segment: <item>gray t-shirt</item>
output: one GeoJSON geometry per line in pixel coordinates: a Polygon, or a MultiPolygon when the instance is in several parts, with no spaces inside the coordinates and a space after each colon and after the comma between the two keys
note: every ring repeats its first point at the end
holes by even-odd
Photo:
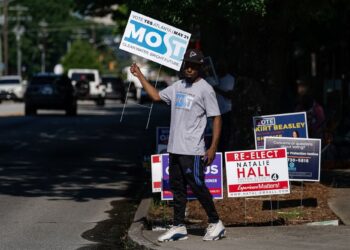
{"type": "Polygon", "coordinates": [[[212,86],[207,83],[204,79],[202,79],[192,84],[188,83],[184,80],[177,81],[174,84],[159,92],[161,99],[171,106],[171,119],[169,140],[167,149],[169,153],[188,155],[204,155],[205,153],[204,133],[207,122],[207,117],[216,116],[220,115],[219,109],[216,96],[212,86]]]}

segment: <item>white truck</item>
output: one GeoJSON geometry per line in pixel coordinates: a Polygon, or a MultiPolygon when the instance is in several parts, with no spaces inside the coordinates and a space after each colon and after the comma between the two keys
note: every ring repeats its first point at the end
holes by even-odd
{"type": "Polygon", "coordinates": [[[0,76],[0,102],[3,100],[12,100],[19,101],[23,100],[23,99],[27,85],[27,82],[22,80],[21,76],[17,75],[8,75],[4,76],[0,76]]]}
{"type": "Polygon", "coordinates": [[[68,69],[68,77],[72,79],[72,83],[76,90],[78,99],[87,100],[94,100],[98,106],[102,106],[105,104],[106,90],[106,86],[102,84],[102,81],[98,70],[94,69],[81,69],[75,68],[77,69],[68,69]]]}

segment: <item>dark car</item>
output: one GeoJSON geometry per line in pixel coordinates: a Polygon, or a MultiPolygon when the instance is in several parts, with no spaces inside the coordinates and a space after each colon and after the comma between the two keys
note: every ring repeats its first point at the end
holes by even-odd
{"type": "MultiPolygon", "coordinates": [[[[167,82],[163,81],[158,81],[156,84],[156,81],[150,81],[150,82],[156,89],[160,91],[164,89],[169,86],[168,85],[167,82]]],[[[143,87],[141,90],[140,100],[139,98],[139,103],[142,104],[147,102],[151,102],[151,100],[149,96],[144,89],[143,87]]]]}
{"type": "Polygon", "coordinates": [[[102,76],[102,84],[105,85],[106,89],[106,99],[113,99],[117,100],[118,98],[123,104],[125,101],[126,93],[125,89],[124,82],[120,77],[110,76],[102,76]]]}
{"type": "Polygon", "coordinates": [[[75,93],[74,87],[72,85],[71,81],[67,76],[63,75],[59,75],[43,73],[34,76],[30,82],[25,95],[25,115],[35,115],[38,109],[61,109],[65,110],[67,115],[72,115],[72,116],[77,114],[77,99],[75,93]]]}

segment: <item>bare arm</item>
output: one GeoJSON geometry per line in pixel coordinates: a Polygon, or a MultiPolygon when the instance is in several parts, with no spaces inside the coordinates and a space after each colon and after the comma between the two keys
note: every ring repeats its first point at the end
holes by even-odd
{"type": "Polygon", "coordinates": [[[133,63],[130,68],[130,71],[134,76],[138,78],[142,85],[145,90],[153,101],[161,101],[158,90],[149,83],[144,76],[141,71],[139,67],[134,63],[133,63]]]}
{"type": "Polygon", "coordinates": [[[220,114],[219,116],[215,116],[213,119],[213,131],[212,142],[210,147],[207,151],[206,154],[207,160],[206,164],[209,165],[212,163],[215,158],[215,156],[218,146],[221,132],[222,120],[220,114]]]}

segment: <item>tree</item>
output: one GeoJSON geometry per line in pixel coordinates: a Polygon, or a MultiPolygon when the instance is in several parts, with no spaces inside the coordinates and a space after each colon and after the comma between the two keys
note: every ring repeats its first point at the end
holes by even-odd
{"type": "Polygon", "coordinates": [[[34,73],[40,71],[42,62],[41,58],[43,52],[45,52],[45,62],[47,71],[52,71],[55,65],[61,60],[62,56],[66,53],[70,43],[77,39],[84,39],[94,43],[104,34],[111,32],[111,28],[103,25],[99,25],[90,21],[85,20],[83,16],[74,12],[75,0],[62,0],[58,1],[52,0],[15,0],[10,2],[9,9],[9,42],[10,46],[9,57],[9,68],[11,73],[16,72],[16,45],[15,37],[12,31],[14,27],[18,24],[26,28],[21,40],[22,60],[23,65],[27,70],[26,74],[30,76],[34,73]],[[20,12],[11,9],[18,5],[28,8],[27,10],[20,12]],[[17,21],[17,13],[21,19],[17,21]],[[46,23],[46,27],[40,24],[46,23]],[[93,42],[93,38],[97,37],[93,42]]]}
{"type": "MultiPolygon", "coordinates": [[[[10,3],[9,7],[10,11],[9,12],[10,19],[9,26],[9,30],[11,30],[18,24],[24,27],[25,31],[22,37],[21,48],[23,57],[22,60],[23,66],[27,67],[27,73],[31,74],[40,71],[41,61],[41,50],[45,45],[46,63],[46,69],[50,72],[66,49],[66,42],[69,38],[70,35],[64,28],[68,26],[75,18],[71,16],[69,10],[72,9],[73,0],[52,1],[44,0],[15,0],[10,3]],[[18,5],[28,8],[21,13],[11,9],[18,5]],[[47,24],[46,31],[40,24],[40,22],[47,24]],[[17,20],[17,15],[19,16],[19,20],[17,20]],[[51,29],[55,27],[55,31],[51,29]]],[[[9,67],[12,72],[16,68],[16,46],[10,46],[10,58],[9,67]]],[[[10,32],[9,35],[9,44],[16,44],[14,33],[10,32]]]]}
{"type": "MultiPolygon", "coordinates": [[[[210,55],[214,62],[223,57],[236,75],[243,77],[244,82],[252,82],[261,88],[250,88],[251,93],[244,93],[251,96],[262,95],[266,101],[259,111],[263,114],[267,114],[293,111],[293,95],[296,79],[300,77],[309,77],[311,82],[314,86],[316,96],[321,102],[328,93],[324,93],[323,83],[325,79],[350,79],[350,2],[346,0],[311,0],[307,1],[299,0],[209,0],[205,1],[197,0],[129,0],[127,1],[117,1],[119,5],[152,17],[190,32],[197,43],[193,43],[189,46],[200,46],[206,55],[210,55]],[[317,75],[311,75],[311,54],[316,55],[317,69],[317,75]]],[[[100,1],[95,5],[89,0],[78,0],[82,9],[89,6],[89,14],[99,13],[100,9],[116,14],[119,8],[108,8],[110,1],[100,1]]],[[[246,98],[241,98],[235,106],[243,110],[251,107],[245,103],[246,98]]],[[[244,122],[235,129],[239,130],[247,124],[251,124],[251,118],[249,122],[244,122]]],[[[337,100],[342,100],[341,95],[337,100]]]]}
{"type": "Polygon", "coordinates": [[[67,70],[71,68],[79,68],[96,69],[101,70],[103,69],[102,65],[99,60],[99,54],[89,43],[84,41],[78,40],[73,43],[68,53],[63,57],[62,62],[64,69],[67,70]]]}

